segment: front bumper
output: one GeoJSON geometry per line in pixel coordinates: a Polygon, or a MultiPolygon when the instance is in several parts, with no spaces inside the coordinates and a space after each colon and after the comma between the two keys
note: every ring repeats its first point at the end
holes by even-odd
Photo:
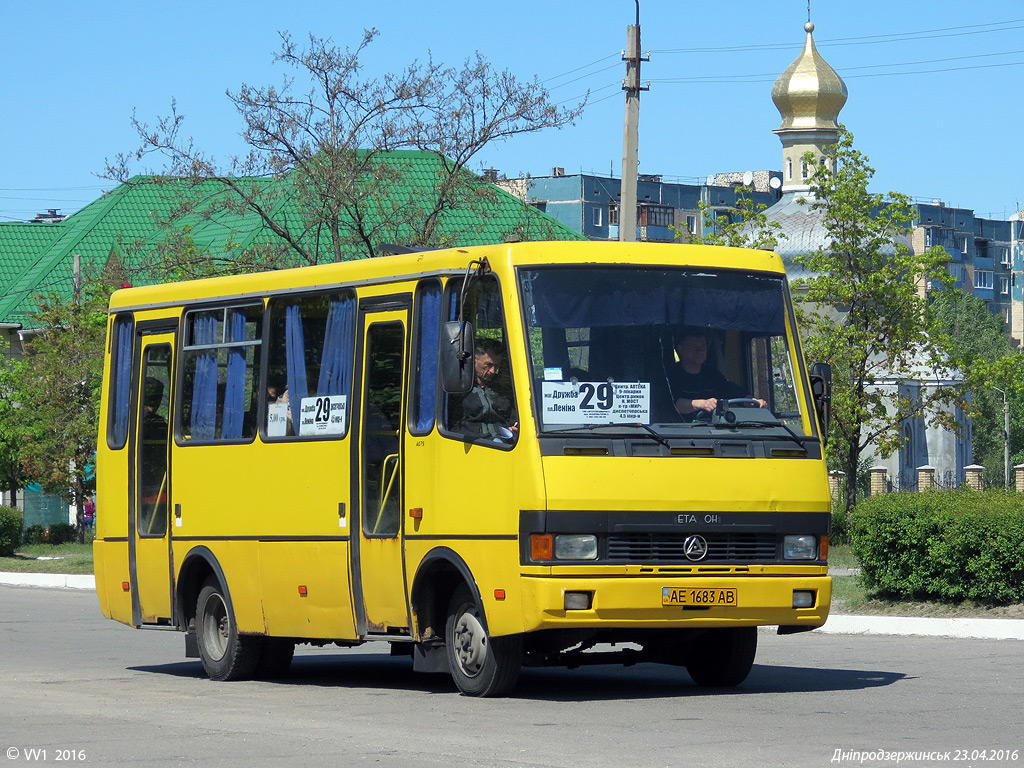
{"type": "Polygon", "coordinates": [[[657,628],[756,626],[774,625],[812,629],[824,625],[829,613],[832,583],[828,575],[809,575],[679,576],[664,574],[645,574],[636,576],[594,576],[524,575],[521,582],[523,605],[524,630],[528,632],[548,629],[657,628]],[[731,606],[667,606],[662,604],[662,592],[665,587],[681,589],[715,590],[736,589],[737,603],[731,606]],[[592,593],[590,609],[565,610],[566,591],[592,593]],[[793,608],[793,591],[814,591],[814,604],[806,608],[793,608]]]}

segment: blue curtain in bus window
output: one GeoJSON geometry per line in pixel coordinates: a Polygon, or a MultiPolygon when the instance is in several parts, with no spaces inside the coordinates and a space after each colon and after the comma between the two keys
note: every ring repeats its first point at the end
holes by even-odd
{"type": "MultiPolygon", "coordinates": [[[[228,350],[226,385],[224,404],[224,413],[221,434],[222,439],[237,439],[242,437],[244,410],[244,401],[246,377],[246,347],[235,347],[228,350]]],[[[228,340],[232,342],[245,342],[246,318],[242,311],[229,312],[228,340]]]]}
{"type": "Polygon", "coordinates": [[[352,351],[354,347],[355,303],[351,297],[347,296],[330,302],[326,324],[325,335],[317,391],[317,395],[340,395],[349,393],[352,374],[352,351]]]}
{"type": "MultiPolygon", "coordinates": [[[[215,436],[217,409],[217,382],[218,370],[217,351],[212,349],[197,352],[191,414],[192,440],[212,440],[215,436]]],[[[194,317],[193,343],[197,345],[216,344],[218,320],[214,313],[197,313],[194,317]]]]}
{"type": "Polygon", "coordinates": [[[124,446],[127,439],[130,408],[130,396],[132,353],[132,322],[130,318],[124,319],[119,318],[115,323],[116,334],[114,383],[111,432],[110,443],[112,448],[120,448],[124,446]]]}
{"type": "Polygon", "coordinates": [[[289,397],[289,406],[294,424],[298,426],[301,402],[308,394],[306,371],[305,348],[302,324],[301,310],[299,304],[292,304],[287,307],[285,328],[286,342],[286,372],[289,397]]]}
{"type": "Polygon", "coordinates": [[[441,307],[440,287],[436,284],[425,284],[420,292],[418,310],[419,338],[416,403],[416,431],[427,432],[432,429],[435,417],[435,410],[437,379],[437,357],[439,341],[439,323],[441,307]]]}

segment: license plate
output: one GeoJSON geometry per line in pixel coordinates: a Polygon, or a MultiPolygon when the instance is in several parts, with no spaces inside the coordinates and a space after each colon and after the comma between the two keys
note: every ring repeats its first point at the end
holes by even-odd
{"type": "Polygon", "coordinates": [[[721,606],[734,607],[738,605],[738,590],[734,588],[717,588],[663,587],[662,594],[662,604],[666,606],[721,606]]]}

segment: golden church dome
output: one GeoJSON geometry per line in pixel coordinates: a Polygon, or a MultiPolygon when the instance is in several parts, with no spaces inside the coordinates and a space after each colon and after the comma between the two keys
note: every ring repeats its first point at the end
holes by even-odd
{"type": "Polygon", "coordinates": [[[848,97],[846,85],[836,72],[820,55],[815,47],[812,35],[814,24],[808,21],[804,28],[807,33],[804,49],[775,82],[772,91],[772,98],[783,119],[778,131],[795,130],[836,129],[838,116],[848,97]]]}

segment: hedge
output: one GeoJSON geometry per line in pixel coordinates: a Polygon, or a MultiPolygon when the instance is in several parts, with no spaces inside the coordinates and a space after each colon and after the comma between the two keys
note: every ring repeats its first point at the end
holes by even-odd
{"type": "Polygon", "coordinates": [[[15,508],[0,505],[0,556],[11,556],[15,554],[16,549],[21,543],[23,521],[21,512],[15,508]]]}
{"type": "Polygon", "coordinates": [[[1003,490],[978,491],[962,489],[955,491],[931,491],[882,495],[870,498],[857,506],[852,522],[852,542],[867,586],[891,597],[945,601],[970,601],[991,605],[1024,602],[1024,494],[1003,490]]]}

